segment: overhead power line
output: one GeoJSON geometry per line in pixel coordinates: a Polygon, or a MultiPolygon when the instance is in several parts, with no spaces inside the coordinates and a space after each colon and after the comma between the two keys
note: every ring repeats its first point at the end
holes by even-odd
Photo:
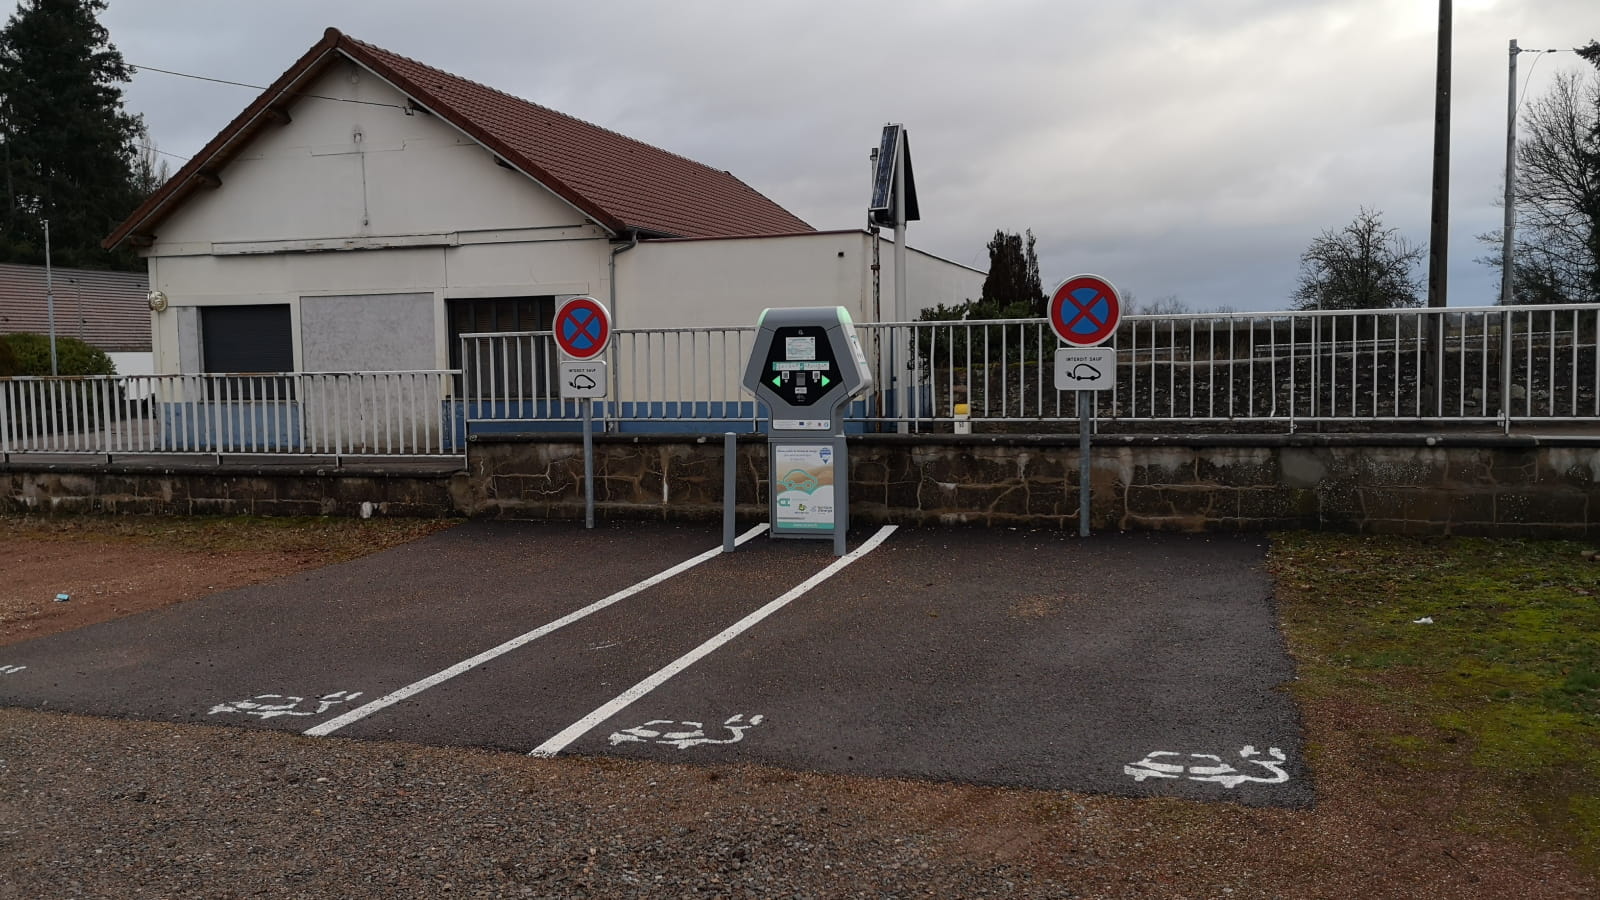
{"type": "MultiPolygon", "coordinates": [[[[144,70],[196,80],[263,91],[268,89],[267,87],[217,78],[186,73],[150,66],[129,63],[130,68],[136,71],[144,70]]],[[[408,111],[409,107],[405,105],[375,101],[371,101],[298,92],[289,92],[292,97],[316,99],[398,109],[408,111]]]]}

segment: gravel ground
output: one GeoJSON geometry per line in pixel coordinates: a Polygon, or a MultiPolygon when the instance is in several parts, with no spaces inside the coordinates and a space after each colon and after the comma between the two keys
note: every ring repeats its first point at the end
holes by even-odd
{"type": "Polygon", "coordinates": [[[1380,790],[1349,790],[1308,812],[810,774],[750,766],[699,766],[582,758],[538,760],[515,754],[311,738],[263,730],[132,722],[0,708],[0,897],[993,897],[1593,897],[1600,887],[1559,854],[1463,836],[1447,824],[1462,815],[1444,782],[1428,806],[1406,808],[1380,790]]]}

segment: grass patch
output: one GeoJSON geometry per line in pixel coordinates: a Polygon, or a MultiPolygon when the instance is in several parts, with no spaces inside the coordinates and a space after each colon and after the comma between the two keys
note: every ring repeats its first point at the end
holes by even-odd
{"type": "Polygon", "coordinates": [[[1271,556],[1287,638],[1300,667],[1301,697],[1337,697],[1387,712],[1393,720],[1420,726],[1404,733],[1373,735],[1377,748],[1411,775],[1419,792],[1442,767],[1463,767],[1471,794],[1463,802],[1474,811],[1460,827],[1505,833],[1531,844],[1548,844],[1552,836],[1590,867],[1600,867],[1600,690],[1600,564],[1584,559],[1585,546],[1569,542],[1471,539],[1427,539],[1298,533],[1277,536],[1271,556]]]}

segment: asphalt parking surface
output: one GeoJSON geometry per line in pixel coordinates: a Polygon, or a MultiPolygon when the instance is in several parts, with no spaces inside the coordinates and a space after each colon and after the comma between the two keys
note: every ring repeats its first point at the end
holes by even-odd
{"type": "Polygon", "coordinates": [[[610,522],[590,532],[570,523],[472,522],[366,558],[6,648],[0,665],[27,667],[0,678],[0,703],[86,714],[285,729],[339,737],[700,762],[756,762],[807,770],[1290,806],[1307,806],[1313,797],[1296,710],[1283,686],[1294,677],[1272,608],[1263,537],[1139,534],[1077,538],[1056,532],[964,529],[857,529],[850,547],[882,541],[839,568],[828,542],[750,538],[733,554],[719,554],[720,533],[698,526],[610,522]]]}

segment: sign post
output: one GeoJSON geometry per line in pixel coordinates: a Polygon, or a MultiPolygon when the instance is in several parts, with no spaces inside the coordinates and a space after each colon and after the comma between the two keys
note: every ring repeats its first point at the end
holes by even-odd
{"type": "Polygon", "coordinates": [[[597,359],[607,348],[612,332],[609,314],[605,307],[593,298],[578,296],[564,301],[556,311],[553,324],[556,343],[566,358],[562,360],[560,374],[562,400],[581,400],[583,411],[583,442],[585,497],[585,528],[594,528],[594,478],[592,434],[593,400],[606,397],[608,382],[605,362],[597,359]]]}
{"type": "Polygon", "coordinates": [[[1066,346],[1055,351],[1055,386],[1057,390],[1072,390],[1077,392],[1079,420],[1079,536],[1089,537],[1091,488],[1090,433],[1092,424],[1093,392],[1115,387],[1116,349],[1099,346],[1115,334],[1121,315],[1121,301],[1116,289],[1106,280],[1094,275],[1077,275],[1064,280],[1054,291],[1049,302],[1048,315],[1051,327],[1066,346]]]}

